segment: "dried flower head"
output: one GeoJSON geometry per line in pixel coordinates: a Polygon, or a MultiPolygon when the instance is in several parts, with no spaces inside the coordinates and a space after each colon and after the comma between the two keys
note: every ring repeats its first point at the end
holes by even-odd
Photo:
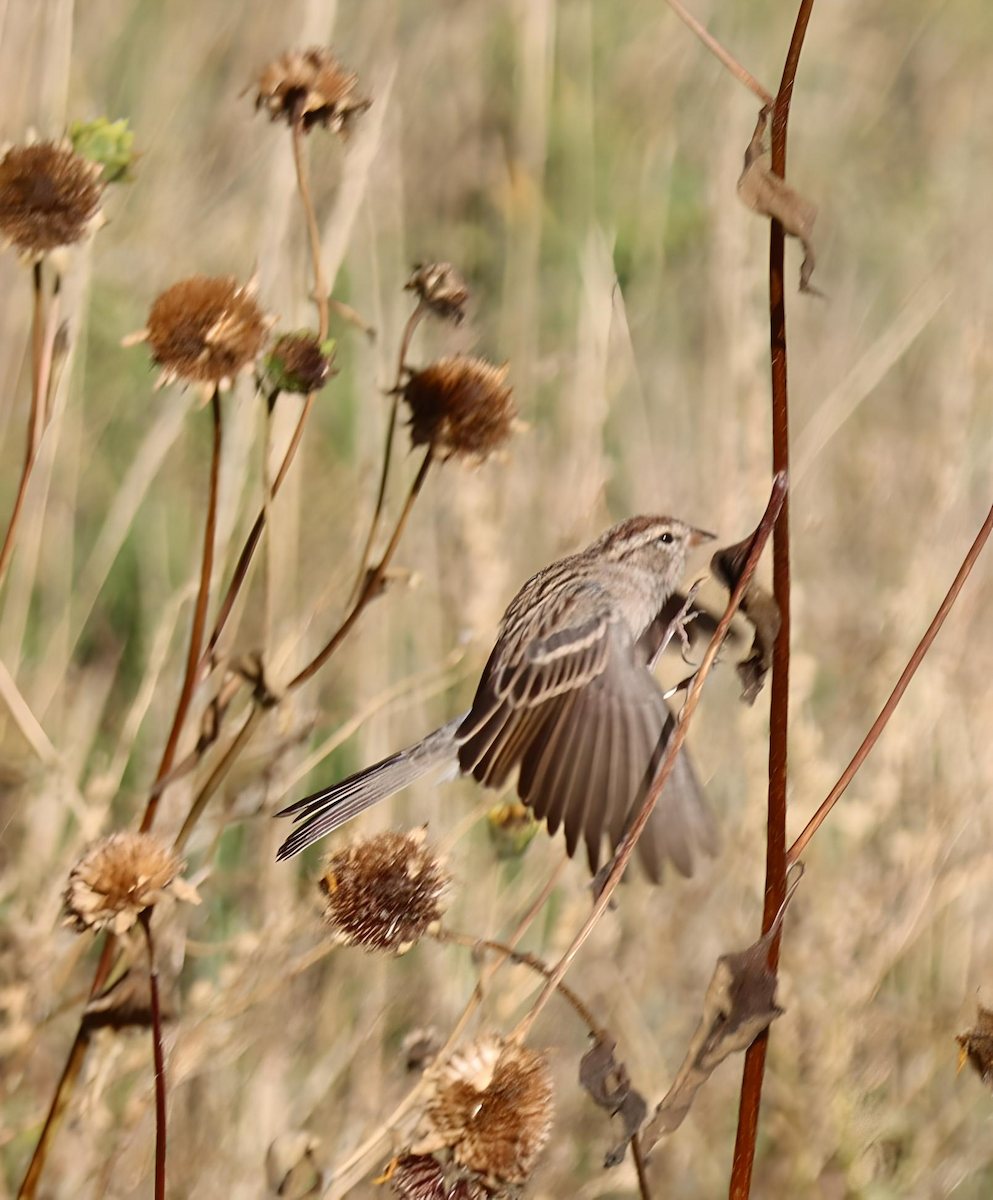
{"type": "Polygon", "coordinates": [[[465,317],[464,307],[469,297],[467,285],[458,271],[449,263],[415,264],[413,272],[405,285],[405,289],[415,291],[424,305],[441,318],[450,320],[459,325],[465,317]]]}
{"type": "Polygon", "coordinates": [[[419,1130],[420,1140],[412,1149],[413,1154],[429,1154],[448,1146],[456,1162],[495,1184],[521,1184],[530,1177],[552,1130],[553,1086],[544,1056],[492,1034],[467,1045],[439,1067],[430,1069],[431,1087],[419,1130]]]}
{"type": "Polygon", "coordinates": [[[389,1181],[395,1193],[405,1200],[487,1200],[490,1193],[476,1181],[465,1178],[452,1177],[452,1172],[446,1170],[433,1157],[405,1154],[396,1159],[383,1175],[381,1181],[389,1181]]]}
{"type": "Polygon", "coordinates": [[[147,341],[153,359],[162,369],[156,387],[177,381],[227,390],[238,374],[250,370],[261,349],[273,319],[263,314],[256,301],[254,280],[241,287],[233,277],[208,277],[197,275],[174,285],[158,296],[150,312],[147,328],[124,339],[126,346],[147,341]]]}
{"type": "Polygon", "coordinates": [[[323,343],[311,332],[303,330],[280,336],[265,358],[266,373],[273,387],[280,391],[307,394],[319,391],[331,376],[334,353],[334,342],[331,338],[323,343]]]}
{"type": "Polygon", "coordinates": [[[441,864],[425,844],[425,830],[421,828],[407,833],[387,832],[354,843],[331,856],[319,884],[326,899],[325,916],[340,940],[346,944],[360,945],[369,950],[387,950],[400,955],[425,935],[443,913],[449,879],[441,864]]]}
{"type": "Polygon", "coordinates": [[[495,366],[481,359],[465,356],[445,357],[412,374],[402,390],[409,410],[412,445],[430,445],[440,457],[460,456],[481,461],[503,444],[512,432],[516,409],[511,399],[511,387],[505,385],[510,365],[495,366]]]}
{"type": "Polygon", "coordinates": [[[79,242],[99,223],[103,184],[101,180],[102,166],[74,153],[69,143],[42,142],[9,148],[0,161],[0,235],[7,244],[15,244],[23,255],[34,259],[59,247],[79,242]]]}
{"type": "Polygon", "coordinates": [[[986,1086],[993,1088],[993,1011],[979,1004],[975,1027],[956,1037],[959,1047],[958,1069],[960,1072],[967,1060],[986,1086]]]}
{"type": "Polygon", "coordinates": [[[65,896],[66,920],[79,931],[109,928],[114,934],[122,934],[134,925],[141,913],[158,902],[167,893],[194,903],[200,902],[195,889],[180,877],[185,865],[167,844],[151,834],[126,831],[113,834],[98,843],[71,870],[65,896]]]}
{"type": "Polygon", "coordinates": [[[344,69],[330,50],[323,47],[312,47],[306,50],[293,50],[285,52],[266,66],[257,82],[256,109],[266,108],[272,120],[284,119],[290,127],[299,122],[304,132],[308,132],[317,123],[347,138],[353,119],[371,106],[371,101],[356,92],[357,75],[344,69]]]}

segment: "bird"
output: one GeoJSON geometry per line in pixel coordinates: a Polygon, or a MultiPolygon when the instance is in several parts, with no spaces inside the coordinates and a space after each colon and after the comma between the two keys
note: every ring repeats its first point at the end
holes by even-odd
{"type": "MultiPolygon", "coordinates": [[[[516,768],[518,796],[553,835],[563,824],[569,857],[583,840],[591,872],[598,871],[605,840],[615,851],[649,789],[676,723],[652,670],[683,600],[677,590],[689,550],[715,536],[671,516],[639,514],[614,525],[582,551],[555,562],[528,579],[506,610],[470,709],[404,750],[284,808],[277,816],[293,816],[298,826],[279,847],[277,859],[287,860],[360,813],[445,765],[489,788],[502,788],[516,768]]],[[[717,828],[687,753],[682,748],[636,848],[649,880],[660,882],[666,859],[683,875],[690,876],[697,852],[717,853],[717,828]]]]}

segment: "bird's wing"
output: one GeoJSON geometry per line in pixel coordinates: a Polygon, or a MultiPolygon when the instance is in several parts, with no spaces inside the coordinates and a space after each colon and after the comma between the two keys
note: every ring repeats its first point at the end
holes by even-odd
{"type": "MultiPolygon", "coordinates": [[[[658,685],[635,646],[626,623],[600,588],[579,580],[567,593],[555,592],[556,611],[545,614],[537,606],[530,636],[503,649],[499,640],[478,688],[473,707],[458,732],[460,767],[488,786],[500,786],[519,763],[518,793],[553,833],[564,823],[569,854],[583,837],[592,869],[597,869],[605,833],[615,848],[645,796],[675,725],[658,685]]],[[[650,878],[658,881],[666,857],[684,874],[691,873],[694,851],[716,849],[715,827],[688,759],[682,752],[639,843],[639,854],[650,878]]]]}

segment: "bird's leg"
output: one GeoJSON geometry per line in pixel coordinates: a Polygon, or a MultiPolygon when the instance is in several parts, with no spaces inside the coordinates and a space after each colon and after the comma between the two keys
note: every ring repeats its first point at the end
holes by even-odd
{"type": "Polygon", "coordinates": [[[684,627],[697,615],[695,611],[691,611],[693,603],[699,589],[699,582],[695,582],[688,590],[686,597],[680,609],[668,624],[649,663],[649,670],[653,671],[660,657],[673,637],[678,633],[683,643],[684,651],[689,648],[689,640],[684,627]]]}

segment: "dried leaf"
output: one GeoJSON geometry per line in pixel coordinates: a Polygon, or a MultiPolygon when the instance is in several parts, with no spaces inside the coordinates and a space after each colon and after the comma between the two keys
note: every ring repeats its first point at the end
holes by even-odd
{"type": "Polygon", "coordinates": [[[779,220],[787,234],[797,237],[802,243],[805,254],[800,273],[800,291],[821,295],[809,283],[816,261],[812,238],[812,230],[817,214],[817,207],[771,171],[771,153],[766,133],[771,106],[763,106],[751,139],[745,153],[743,170],[737,184],[737,195],[747,207],[760,214],[779,220]]]}
{"type": "Polygon", "coordinates": [[[647,1113],[647,1105],[642,1095],[633,1087],[625,1064],[617,1062],[614,1056],[616,1041],[607,1035],[598,1035],[593,1046],[583,1057],[580,1064],[579,1079],[581,1085],[601,1108],[621,1118],[624,1137],[605,1156],[605,1167],[612,1167],[623,1161],[628,1143],[638,1133],[647,1113]]]}
{"type": "Polygon", "coordinates": [[[960,1072],[966,1061],[970,1063],[984,1084],[993,1089],[993,1011],[980,1004],[978,1008],[976,1025],[956,1038],[960,1048],[959,1052],[958,1069],[960,1072]]]}
{"type": "MultiPolygon", "coordinates": [[[[736,666],[743,686],[742,699],[749,705],[753,704],[762,688],[765,677],[771,667],[773,648],[781,626],[781,616],[774,597],[755,582],[754,575],[745,590],[739,609],[753,626],[754,634],[749,655],[736,666]]],[[[751,545],[751,537],[737,544],[717,551],[711,561],[711,569],[720,582],[731,592],[737,584],[751,545]]]]}
{"type": "Polygon", "coordinates": [[[657,1107],[642,1136],[642,1150],[646,1155],[664,1135],[671,1133],[682,1124],[698,1091],[719,1064],[732,1053],[745,1050],[784,1010],[775,1003],[776,977],[767,965],[768,953],[802,873],[796,877],[769,931],[746,950],[720,957],[704,998],[703,1014],[672,1087],[657,1107]]]}

